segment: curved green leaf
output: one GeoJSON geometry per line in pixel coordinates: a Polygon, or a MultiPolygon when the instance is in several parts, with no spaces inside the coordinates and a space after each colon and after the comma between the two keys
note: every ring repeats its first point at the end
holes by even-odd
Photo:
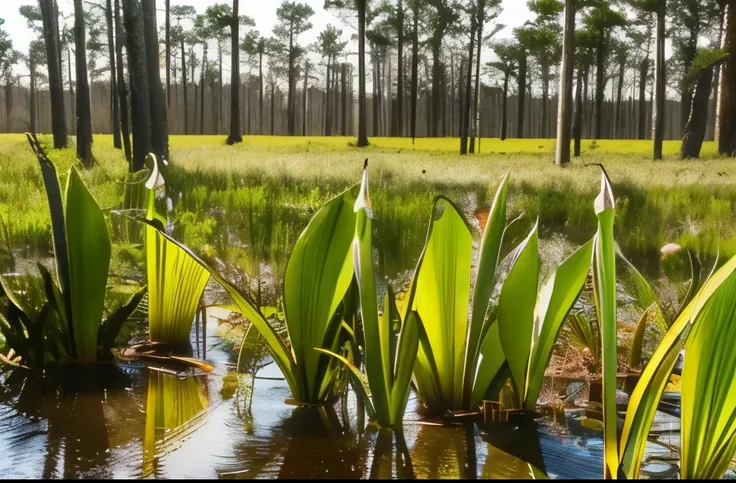
{"type": "Polygon", "coordinates": [[[525,398],[525,408],[534,409],[541,390],[545,372],[551,356],[553,346],[561,326],[579,295],[585,283],[591,264],[593,244],[592,240],[577,250],[560,265],[552,277],[545,285],[541,292],[535,308],[535,325],[532,337],[532,348],[529,371],[527,377],[525,398]]]}
{"type": "Polygon", "coordinates": [[[687,351],[682,377],[682,418],[681,475],[682,479],[720,479],[729,467],[736,451],[736,362],[736,352],[732,349],[736,336],[736,274],[731,274],[713,294],[696,319],[687,341],[687,351]]]}
{"type": "Polygon", "coordinates": [[[462,388],[469,303],[472,250],[472,239],[469,229],[460,213],[450,201],[444,198],[437,198],[433,208],[433,214],[440,210],[438,218],[433,218],[430,224],[428,239],[418,265],[413,284],[413,308],[419,315],[426,337],[420,347],[415,368],[416,382],[420,400],[433,409],[460,409],[462,405],[462,388]],[[431,375],[436,372],[438,381],[431,375]]]}
{"type": "Polygon", "coordinates": [[[284,285],[284,306],[288,331],[297,368],[308,389],[309,402],[319,400],[325,367],[320,363],[324,355],[313,348],[329,348],[333,342],[325,338],[334,331],[330,324],[335,323],[335,312],[351,284],[353,273],[353,263],[351,252],[356,223],[356,215],[353,209],[356,198],[352,189],[325,204],[315,215],[299,238],[287,264],[284,285]]]}
{"type": "Polygon", "coordinates": [[[470,407],[478,407],[482,402],[489,388],[506,361],[506,357],[503,350],[499,332],[499,322],[491,323],[480,350],[477,369],[474,375],[475,378],[473,386],[473,390],[470,402],[470,407]]]}
{"type": "Polygon", "coordinates": [[[465,359],[464,398],[464,404],[468,403],[474,389],[473,385],[479,354],[483,341],[480,336],[489,307],[502,243],[506,224],[506,209],[509,184],[509,174],[505,174],[496,193],[483,234],[480,247],[480,256],[473,294],[471,321],[468,331],[465,359]]]}
{"type": "Polygon", "coordinates": [[[504,282],[499,296],[498,309],[498,317],[500,340],[510,368],[519,407],[523,407],[534,325],[534,302],[536,301],[539,272],[538,239],[538,231],[536,223],[529,235],[516,249],[513,256],[513,264],[504,282]]]}
{"type": "Polygon", "coordinates": [[[69,172],[65,195],[66,199],[65,214],[66,230],[69,259],[71,311],[71,324],[74,330],[74,338],[76,346],[76,357],[79,361],[90,362],[96,360],[98,331],[102,321],[103,311],[111,253],[111,242],[106,220],[97,202],[85,185],[76,168],[72,167],[69,172]]]}
{"type": "Polygon", "coordinates": [[[718,289],[736,270],[736,256],[709,278],[698,293],[681,313],[665,335],[642,372],[640,379],[631,395],[620,443],[620,454],[621,464],[628,478],[633,479],[638,478],[648,436],[656,411],[657,406],[666,386],[679,354],[684,346],[688,332],[708,301],[718,289]]]}

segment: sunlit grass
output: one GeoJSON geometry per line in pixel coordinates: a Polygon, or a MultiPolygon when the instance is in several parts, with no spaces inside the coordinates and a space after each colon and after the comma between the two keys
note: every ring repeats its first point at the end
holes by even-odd
{"type": "MultiPolygon", "coordinates": [[[[679,141],[665,142],[665,161],[651,162],[649,141],[597,141],[583,141],[584,155],[562,170],[554,165],[554,140],[514,140],[482,139],[481,146],[481,155],[458,156],[458,139],[417,139],[373,138],[369,149],[352,148],[353,138],[245,136],[245,142],[230,148],[224,144],[225,136],[170,136],[172,170],[168,182],[174,206],[175,235],[204,254],[240,260],[237,265],[257,271],[262,261],[275,265],[275,280],[285,263],[285,256],[315,209],[358,179],[365,157],[370,159],[377,232],[385,245],[407,255],[384,260],[386,272],[396,274],[411,268],[424,241],[432,196],[442,193],[457,201],[469,217],[476,210],[486,208],[500,177],[511,170],[510,217],[524,212],[527,220],[514,229],[521,237],[539,215],[541,236],[561,232],[577,244],[586,241],[595,231],[595,218],[589,208],[600,184],[598,170],[584,167],[584,163],[602,162],[617,187],[618,206],[616,238],[628,256],[648,270],[648,258],[658,258],[659,247],[673,241],[709,254],[736,254],[736,190],[733,186],[736,170],[733,160],[715,157],[715,144],[706,142],[703,161],[678,161],[679,141]]],[[[0,135],[0,220],[8,226],[12,247],[50,252],[48,210],[36,162],[22,134],[0,135]]],[[[96,135],[93,148],[99,167],[82,175],[103,209],[120,208],[127,165],[120,151],[113,149],[111,135],[96,135]]],[[[49,154],[62,173],[75,161],[74,148],[49,154]]],[[[42,136],[50,147],[52,137],[42,136]]],[[[5,246],[4,236],[0,236],[0,246],[5,246]]]]}

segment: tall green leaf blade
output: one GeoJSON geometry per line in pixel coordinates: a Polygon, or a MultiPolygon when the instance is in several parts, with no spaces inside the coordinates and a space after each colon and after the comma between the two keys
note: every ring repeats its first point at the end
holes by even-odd
{"type": "Polygon", "coordinates": [[[65,219],[69,258],[71,311],[71,324],[73,326],[77,360],[89,362],[96,360],[98,331],[102,321],[106,289],[111,253],[111,242],[106,220],[97,202],[85,185],[76,168],[71,167],[66,188],[65,219]]]}
{"type": "Polygon", "coordinates": [[[433,208],[433,214],[442,209],[440,217],[431,221],[428,238],[417,269],[414,291],[413,307],[421,319],[426,337],[425,342],[420,347],[415,370],[417,386],[420,400],[434,409],[460,409],[462,405],[462,391],[465,345],[468,319],[472,250],[472,237],[463,217],[451,202],[444,198],[437,198],[433,208]],[[439,377],[438,381],[430,382],[434,371],[439,377]]]}
{"type": "Polygon", "coordinates": [[[706,304],[718,289],[736,270],[736,257],[734,257],[705,282],[702,288],[684,309],[665,335],[642,372],[640,379],[631,395],[620,443],[620,458],[623,469],[629,479],[638,479],[647,440],[659,401],[665,389],[692,324],[696,320],[706,304]]]}
{"type": "Polygon", "coordinates": [[[477,369],[474,375],[473,391],[470,401],[470,407],[479,407],[489,388],[506,361],[506,357],[504,353],[499,331],[499,323],[495,322],[490,326],[484,339],[480,350],[477,369]]]}
{"type": "Polygon", "coordinates": [[[591,264],[593,244],[592,240],[577,250],[560,265],[553,276],[542,289],[535,310],[535,325],[532,337],[532,346],[529,371],[527,375],[525,405],[527,409],[534,409],[541,390],[545,372],[551,356],[553,346],[562,325],[584,286],[591,264]]]}
{"type": "Polygon", "coordinates": [[[504,282],[499,296],[498,311],[499,334],[503,349],[509,364],[519,407],[523,406],[534,324],[534,308],[536,299],[539,273],[538,238],[537,224],[515,251],[513,265],[504,282]]]}
{"type": "Polygon", "coordinates": [[[731,274],[714,293],[696,319],[686,345],[687,350],[682,378],[682,418],[681,477],[688,479],[720,479],[729,467],[736,451],[736,353],[733,349],[733,343],[736,339],[736,274],[731,274]]]}
{"type": "Polygon", "coordinates": [[[395,426],[401,423],[407,404],[410,391],[412,372],[416,362],[419,345],[419,331],[416,313],[412,312],[404,323],[399,338],[396,354],[395,371],[392,390],[390,396],[390,407],[391,425],[395,426]]]}
{"type": "Polygon", "coordinates": [[[629,360],[629,366],[632,368],[637,368],[641,366],[641,362],[643,349],[644,339],[646,329],[650,322],[654,321],[661,327],[666,327],[663,314],[658,303],[654,302],[643,313],[638,323],[632,340],[631,349],[629,360]]]}
{"type": "MultiPolygon", "coordinates": [[[[353,244],[353,263],[360,299],[360,310],[363,326],[365,349],[365,370],[371,393],[376,416],[380,425],[391,425],[391,419],[389,411],[391,391],[393,381],[390,358],[390,327],[385,323],[390,310],[387,304],[384,308],[384,317],[379,319],[372,249],[372,215],[368,190],[368,172],[366,167],[363,171],[363,176],[360,193],[353,208],[356,213],[355,236],[353,244]]],[[[388,293],[385,301],[388,304],[388,293]]]]}
{"type": "Polygon", "coordinates": [[[312,219],[299,238],[287,264],[284,286],[284,305],[288,330],[296,363],[307,386],[311,403],[318,399],[322,380],[320,376],[320,361],[324,355],[313,348],[328,348],[332,341],[325,341],[335,312],[350,286],[353,274],[353,263],[351,252],[356,222],[354,204],[356,199],[352,189],[326,203],[312,219]]]}
{"type": "Polygon", "coordinates": [[[645,310],[653,304],[658,302],[657,294],[643,275],[639,271],[623,254],[618,246],[616,246],[616,253],[625,263],[628,269],[633,282],[634,289],[638,306],[643,310],[645,310]]]}
{"type": "Polygon", "coordinates": [[[616,396],[617,358],[617,326],[616,293],[615,246],[613,231],[615,218],[615,204],[611,184],[604,169],[602,170],[601,181],[601,191],[595,202],[595,210],[598,221],[598,229],[595,239],[593,265],[594,294],[599,325],[601,331],[604,440],[604,475],[606,479],[615,478],[618,474],[619,458],[617,432],[616,396]]]}
{"type": "Polygon", "coordinates": [[[482,343],[481,332],[489,307],[502,243],[506,224],[506,211],[509,182],[509,174],[505,174],[496,193],[483,234],[480,247],[480,254],[477,274],[473,294],[471,321],[468,331],[465,355],[464,404],[468,404],[469,400],[473,391],[473,382],[480,352],[482,343]]]}

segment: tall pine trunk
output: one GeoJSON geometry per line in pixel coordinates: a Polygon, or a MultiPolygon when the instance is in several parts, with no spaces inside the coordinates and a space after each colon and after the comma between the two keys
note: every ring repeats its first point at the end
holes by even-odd
{"type": "Polygon", "coordinates": [[[131,95],[131,120],[133,143],[133,157],[130,171],[134,172],[145,168],[145,157],[152,151],[151,119],[150,98],[146,65],[146,59],[143,20],[143,15],[138,0],[123,0],[123,6],[127,44],[128,68],[130,81],[131,95]]]}
{"type": "Polygon", "coordinates": [[[88,80],[86,48],[86,37],[84,17],[84,11],[82,5],[82,0],[74,0],[74,17],[75,57],[77,92],[76,104],[77,108],[77,133],[76,146],[77,156],[82,162],[84,166],[88,169],[94,166],[95,162],[91,149],[92,141],[90,88],[88,80]]]}
{"type": "Polygon", "coordinates": [[[356,147],[368,147],[366,109],[366,85],[365,76],[366,72],[365,61],[365,40],[366,18],[366,0],[357,0],[358,6],[358,29],[359,57],[358,61],[359,67],[359,97],[358,101],[359,107],[359,121],[356,147]]]}
{"type": "Polygon", "coordinates": [[[106,16],[109,61],[110,71],[110,82],[111,126],[113,137],[113,144],[116,149],[122,149],[122,143],[120,129],[120,120],[119,103],[116,94],[117,89],[116,70],[115,43],[114,38],[113,21],[112,0],[106,0],[106,8],[105,12],[106,16]]]}
{"type": "Polygon", "coordinates": [[[500,140],[504,142],[507,138],[508,120],[508,93],[510,73],[506,72],[504,76],[503,92],[502,107],[502,116],[501,125],[500,140]]]}
{"type": "Polygon", "coordinates": [[[474,24],[471,28],[469,48],[467,67],[464,108],[460,120],[461,125],[460,152],[461,155],[466,155],[468,151],[468,136],[472,97],[472,89],[473,59],[475,52],[475,31],[476,27],[474,24]]]}
{"type": "Polygon", "coordinates": [[[414,143],[416,136],[416,130],[418,94],[418,44],[419,12],[419,8],[415,2],[413,10],[412,50],[412,74],[411,97],[411,123],[410,127],[411,131],[412,143],[414,143]]]}
{"type": "Polygon", "coordinates": [[[264,93],[263,70],[263,50],[262,46],[259,46],[259,133],[260,135],[264,134],[263,124],[264,122],[264,93]]]}
{"type": "MultiPolygon", "coordinates": [[[[719,127],[718,145],[720,154],[730,156],[736,156],[736,59],[730,57],[726,64],[721,68],[718,116],[717,122],[719,127]]],[[[724,11],[724,32],[723,47],[726,52],[733,55],[736,51],[736,1],[730,0],[726,5],[724,11]]]]}
{"type": "Polygon", "coordinates": [[[572,126],[573,98],[574,56],[575,16],[576,12],[576,0],[566,0],[562,58],[562,62],[560,79],[556,153],[556,165],[563,166],[570,163],[571,124],[572,126]]]}
{"type": "Polygon", "coordinates": [[[233,11],[231,27],[231,105],[230,134],[227,140],[227,144],[233,144],[242,142],[242,137],[240,121],[240,95],[239,88],[240,84],[239,37],[239,0],[233,0],[233,11]]]}
{"type": "Polygon", "coordinates": [[[528,64],[526,54],[523,54],[519,61],[518,76],[518,94],[517,117],[517,132],[516,137],[520,139],[524,137],[524,125],[526,96],[527,84],[527,72],[528,64]]]}
{"type": "Polygon", "coordinates": [[[124,75],[123,54],[124,34],[120,17],[120,7],[119,0],[114,0],[114,15],[116,40],[115,44],[116,68],[117,81],[116,82],[118,103],[120,111],[120,124],[123,147],[126,159],[130,164],[132,160],[132,154],[129,127],[128,94],[124,75]]]}
{"type": "Polygon", "coordinates": [[[160,64],[156,18],[156,0],[143,0],[144,24],[145,49],[150,100],[152,144],[154,154],[160,159],[169,160],[168,143],[168,131],[166,102],[160,76],[160,64]]]}
{"type": "Polygon", "coordinates": [[[594,139],[601,139],[603,134],[602,126],[603,114],[602,110],[605,93],[606,76],[605,74],[606,40],[603,32],[599,33],[596,58],[596,86],[595,109],[595,130],[594,139]]]}
{"type": "MultiPolygon", "coordinates": [[[[474,154],[475,152],[475,140],[476,136],[480,137],[479,128],[479,116],[478,116],[480,97],[480,89],[481,85],[480,78],[480,68],[482,45],[483,21],[483,13],[481,12],[479,20],[477,40],[476,69],[472,119],[471,126],[469,153],[474,154]]],[[[486,9],[482,6],[482,10],[486,9]]]]}
{"type": "Polygon", "coordinates": [[[166,83],[167,107],[171,105],[171,34],[170,11],[170,0],[164,0],[165,6],[165,53],[166,83]]]}
{"type": "Polygon", "coordinates": [[[180,41],[180,46],[182,58],[182,72],[183,94],[184,122],[185,126],[184,131],[187,135],[190,133],[189,128],[189,112],[188,89],[188,84],[186,62],[185,39],[182,34],[180,41]]]}
{"type": "Polygon", "coordinates": [[[646,139],[647,121],[646,83],[649,71],[649,64],[650,60],[647,56],[640,64],[639,69],[639,92],[637,128],[637,139],[642,140],[646,139]]]}
{"type": "Polygon", "coordinates": [[[67,148],[67,129],[64,106],[60,55],[59,36],[56,7],[53,0],[38,0],[43,21],[43,35],[46,51],[50,96],[52,130],[54,141],[54,149],[67,148]]]}
{"type": "Polygon", "coordinates": [[[581,153],[581,142],[582,132],[583,112],[584,110],[582,93],[583,89],[584,73],[583,67],[582,66],[578,68],[575,97],[575,110],[573,131],[574,141],[574,157],[580,157],[581,153]]]}
{"type": "Polygon", "coordinates": [[[397,96],[396,108],[397,110],[396,130],[391,134],[394,136],[403,136],[403,107],[404,85],[403,55],[404,45],[404,7],[403,0],[398,0],[397,11],[398,28],[397,31],[397,55],[398,59],[397,96]]]}
{"type": "Polygon", "coordinates": [[[665,20],[666,7],[665,0],[662,0],[663,4],[657,13],[656,77],[655,82],[656,89],[655,98],[655,106],[653,136],[654,143],[653,152],[653,160],[661,160],[663,155],[663,142],[665,121],[664,117],[666,88],[665,44],[665,20]]]}

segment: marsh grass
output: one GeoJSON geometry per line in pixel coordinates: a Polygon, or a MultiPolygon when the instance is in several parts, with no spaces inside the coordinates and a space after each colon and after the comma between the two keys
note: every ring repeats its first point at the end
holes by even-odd
{"type": "MultiPolygon", "coordinates": [[[[657,163],[647,160],[650,144],[645,141],[598,141],[594,150],[586,140],[583,157],[562,170],[553,165],[553,140],[482,140],[481,153],[496,153],[462,157],[455,154],[456,142],[452,139],[418,139],[414,146],[407,139],[376,138],[366,151],[350,147],[351,138],[303,138],[247,136],[243,144],[232,147],[225,146],[222,136],[171,136],[172,166],[167,182],[173,202],[174,235],[208,258],[217,258],[256,275],[267,265],[270,278],[280,281],[289,251],[315,210],[325,201],[357,181],[364,158],[370,158],[373,184],[372,196],[376,218],[377,247],[382,253],[380,270],[391,279],[413,268],[425,239],[432,197],[441,193],[458,202],[468,218],[488,206],[492,188],[506,171],[512,170],[509,215],[525,214],[524,220],[512,227],[511,240],[522,237],[539,215],[541,236],[547,238],[558,232],[579,245],[594,235],[596,223],[590,207],[598,186],[598,170],[586,168],[583,162],[602,162],[617,186],[616,238],[626,255],[654,279],[660,274],[659,248],[672,241],[712,258],[719,249],[725,258],[736,254],[736,226],[734,216],[736,168],[731,160],[714,157],[715,145],[705,144],[705,161],[677,161],[678,142],[665,143],[666,160],[657,163]]],[[[11,248],[22,256],[43,256],[51,251],[48,209],[36,163],[22,135],[0,135],[0,217],[7,227],[11,248]]],[[[124,195],[127,164],[112,146],[110,136],[96,136],[94,150],[100,166],[82,174],[104,210],[120,209],[124,195]]],[[[73,148],[49,154],[62,173],[76,160],[73,148]]],[[[140,261],[130,244],[114,250],[132,265],[140,261]]]]}

